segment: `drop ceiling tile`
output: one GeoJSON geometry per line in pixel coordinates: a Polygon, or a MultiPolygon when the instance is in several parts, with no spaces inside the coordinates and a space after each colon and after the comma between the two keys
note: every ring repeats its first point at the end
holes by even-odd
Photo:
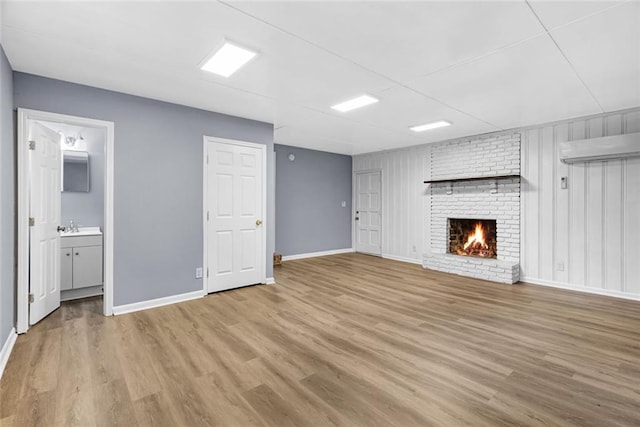
{"type": "Polygon", "coordinates": [[[274,119],[275,105],[271,99],[200,79],[198,70],[181,71],[180,75],[170,68],[158,68],[143,62],[114,61],[99,50],[76,49],[72,50],[65,49],[65,42],[55,39],[42,40],[42,36],[18,34],[10,29],[4,32],[4,46],[8,57],[12,58],[12,66],[14,70],[95,87],[193,107],[272,123],[274,119]],[[30,54],[35,51],[40,52],[36,58],[30,54]],[[13,39],[19,36],[19,42],[13,39]]]}
{"type": "Polygon", "coordinates": [[[348,141],[335,140],[329,138],[311,135],[304,129],[288,127],[282,127],[274,130],[274,142],[277,144],[286,145],[305,148],[322,151],[326,151],[340,154],[353,155],[353,145],[348,141]]]}
{"type": "Polygon", "coordinates": [[[202,76],[205,78],[217,81],[227,85],[267,96],[275,99],[326,111],[331,111],[331,106],[366,93],[372,93],[392,86],[393,82],[354,65],[350,62],[332,55],[305,42],[288,36],[274,30],[274,34],[260,44],[260,56],[249,64],[246,71],[240,70],[237,76],[233,76],[228,81],[212,76],[202,76]]]}
{"type": "Polygon", "coordinates": [[[468,63],[410,82],[409,86],[473,116],[505,129],[597,113],[602,111],[590,95],[548,35],[543,35],[468,63]]]}
{"type": "Polygon", "coordinates": [[[548,30],[603,11],[610,8],[619,6],[625,0],[589,1],[560,1],[538,0],[529,0],[529,3],[537,15],[548,30]]]}
{"type": "Polygon", "coordinates": [[[426,74],[459,62],[485,54],[506,45],[531,37],[544,31],[542,27],[524,2],[492,2],[484,1],[468,2],[408,2],[235,2],[230,5],[285,30],[376,72],[400,82],[426,74]]]}
{"type": "MultiPolygon", "coordinates": [[[[211,43],[223,34],[226,26],[230,24],[227,16],[226,25],[216,26],[217,30],[212,41],[207,37],[210,33],[203,29],[211,28],[202,22],[194,22],[194,26],[187,26],[177,31],[172,30],[183,14],[197,17],[230,12],[224,6],[202,2],[182,7],[171,2],[153,3],[153,19],[149,19],[149,4],[132,2],[123,6],[116,3],[105,2],[7,2],[3,12],[3,31],[17,31],[45,38],[39,50],[45,49],[49,39],[63,41],[67,44],[66,52],[80,49],[95,50],[117,62],[123,60],[135,60],[141,62],[148,62],[165,67],[178,63],[191,61],[191,57],[196,51],[199,58],[203,57],[212,48],[211,43]]],[[[83,57],[79,56],[75,63],[80,63],[83,57]]]]}
{"type": "MultiPolygon", "coordinates": [[[[212,83],[271,98],[327,110],[336,103],[362,93],[376,91],[392,86],[392,82],[325,51],[262,23],[220,3],[194,2],[162,2],[149,4],[145,2],[128,4],[98,2],[78,5],[56,2],[42,5],[25,2],[7,7],[5,31],[13,33],[19,49],[20,36],[42,36],[40,44],[32,47],[36,50],[16,56],[16,65],[26,69],[39,60],[36,52],[52,52],[54,44],[58,55],[76,57],[68,66],[85,66],[87,51],[97,51],[117,67],[134,67],[139,63],[148,65],[151,72],[169,70],[175,75],[176,82],[195,71],[199,73],[196,78],[212,83]],[[200,71],[199,64],[226,38],[256,49],[260,52],[258,57],[229,78],[222,77],[200,71]],[[24,15],[33,15],[25,24],[19,18],[24,15]],[[153,19],[149,19],[149,7],[153,7],[153,19]],[[50,26],[52,16],[56,18],[56,26],[50,26]],[[30,59],[29,63],[22,64],[21,57],[30,59]],[[216,25],[211,25],[212,16],[216,25]]],[[[124,80],[130,78],[126,72],[119,77],[124,80]]]]}
{"type": "Polygon", "coordinates": [[[558,29],[551,33],[560,47],[605,111],[609,111],[640,106],[640,2],[631,2],[558,29]]]}
{"type": "Polygon", "coordinates": [[[374,94],[381,100],[374,108],[354,111],[350,118],[361,122],[379,126],[411,135],[422,143],[430,142],[464,136],[485,133],[499,130],[499,128],[435,101],[411,89],[401,86],[397,86],[374,94]],[[452,123],[452,126],[416,133],[410,130],[410,126],[434,122],[439,120],[446,120],[452,123]]]}
{"type": "MultiPolygon", "coordinates": [[[[319,137],[332,140],[347,141],[351,143],[354,152],[363,152],[378,151],[399,143],[405,146],[421,143],[419,139],[407,132],[389,130],[381,126],[354,121],[349,119],[322,112],[280,103],[277,107],[276,128],[284,127],[290,129],[303,130],[311,137],[319,137]]],[[[297,144],[305,144],[302,139],[297,144]]]]}

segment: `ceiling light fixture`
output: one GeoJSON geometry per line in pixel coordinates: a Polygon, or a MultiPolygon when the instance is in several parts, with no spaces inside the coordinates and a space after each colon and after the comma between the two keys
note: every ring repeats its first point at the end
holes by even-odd
{"type": "Polygon", "coordinates": [[[415,132],[420,132],[433,129],[450,126],[452,123],[448,121],[442,120],[434,122],[431,123],[413,126],[410,127],[411,130],[415,132]]]}
{"type": "Polygon", "coordinates": [[[378,102],[379,100],[369,95],[365,94],[358,97],[335,105],[331,107],[331,108],[341,112],[345,112],[349,111],[369,105],[378,102]]]}
{"type": "Polygon", "coordinates": [[[247,49],[229,41],[225,41],[224,45],[218,50],[202,65],[201,69],[224,77],[229,77],[239,69],[255,57],[257,56],[257,52],[247,49]]]}

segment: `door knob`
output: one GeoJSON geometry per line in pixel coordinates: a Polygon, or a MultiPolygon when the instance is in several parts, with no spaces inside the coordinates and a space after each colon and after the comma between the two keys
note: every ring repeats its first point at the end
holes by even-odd
{"type": "Polygon", "coordinates": [[[57,229],[58,232],[62,232],[60,231],[64,232],[66,231],[66,227],[62,226],[58,226],[57,229]]]}
{"type": "Polygon", "coordinates": [[[258,219],[257,221],[256,219],[256,225],[259,226],[262,224],[262,220],[258,219]]]}

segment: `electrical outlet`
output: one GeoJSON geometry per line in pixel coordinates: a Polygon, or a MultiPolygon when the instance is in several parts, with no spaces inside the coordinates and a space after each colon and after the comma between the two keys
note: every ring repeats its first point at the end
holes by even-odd
{"type": "Polygon", "coordinates": [[[201,279],[203,276],[203,268],[196,268],[196,279],[201,279]]]}
{"type": "Polygon", "coordinates": [[[412,251],[415,252],[416,252],[417,248],[416,250],[416,245],[413,245],[412,247],[412,251]]]}
{"type": "Polygon", "coordinates": [[[346,201],[342,201],[341,203],[341,207],[345,208],[347,206],[347,202],[346,201]]]}
{"type": "Polygon", "coordinates": [[[564,263],[561,261],[557,263],[557,271],[564,271],[564,263]]]}

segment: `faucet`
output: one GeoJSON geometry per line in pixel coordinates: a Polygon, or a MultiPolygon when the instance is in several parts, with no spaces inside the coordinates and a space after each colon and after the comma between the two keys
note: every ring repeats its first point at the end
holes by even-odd
{"type": "Polygon", "coordinates": [[[69,232],[78,232],[78,228],[76,224],[75,224],[73,220],[70,220],[69,223],[69,232]]]}

